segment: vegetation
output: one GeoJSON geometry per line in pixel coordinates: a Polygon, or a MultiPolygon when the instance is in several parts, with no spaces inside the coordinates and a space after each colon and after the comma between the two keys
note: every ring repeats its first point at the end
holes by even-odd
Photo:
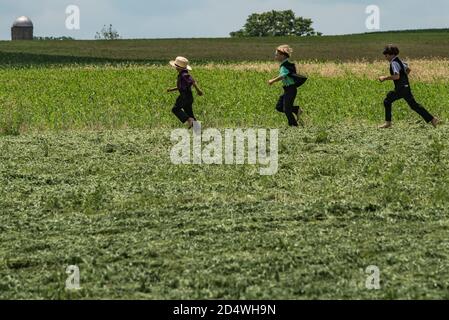
{"type": "MultiPolygon", "coordinates": [[[[166,94],[166,89],[176,83],[176,71],[167,66],[91,66],[82,67],[14,69],[0,70],[0,130],[8,131],[11,126],[18,126],[24,131],[104,128],[113,129],[125,128],[178,127],[179,123],[170,111],[177,94],[166,94]]],[[[274,111],[274,106],[282,89],[267,86],[267,79],[277,73],[276,64],[238,64],[223,67],[211,64],[204,66],[196,66],[193,73],[205,92],[205,96],[196,98],[195,108],[199,117],[209,126],[217,127],[230,126],[265,126],[282,127],[286,120],[274,111]]],[[[383,119],[383,100],[387,92],[392,89],[392,84],[380,84],[377,80],[378,75],[388,72],[388,64],[370,65],[359,64],[352,68],[345,65],[322,67],[318,64],[312,69],[307,64],[299,65],[299,69],[311,77],[305,88],[301,90],[298,100],[306,110],[310,125],[330,125],[351,119],[355,121],[370,121],[373,125],[383,119]],[[378,68],[378,72],[358,72],[378,68]]],[[[441,66],[442,70],[432,67],[420,76],[424,82],[415,84],[415,93],[430,110],[443,117],[447,116],[447,107],[440,101],[449,101],[449,87],[445,70],[449,62],[422,62],[417,65],[416,75],[429,66],[441,66]],[[441,79],[433,79],[439,75],[441,79]]],[[[416,115],[402,104],[394,109],[396,120],[416,119],[416,115]]]]}
{"type": "Polygon", "coordinates": [[[449,81],[448,39],[445,32],[377,34],[346,37],[312,37],[284,42],[283,38],[251,39],[220,39],[125,41],[0,42],[0,298],[39,299],[109,298],[166,299],[215,299],[449,298],[449,247],[447,237],[449,226],[449,152],[447,139],[449,128],[445,123],[437,129],[425,124],[402,101],[394,106],[395,128],[383,132],[375,128],[383,119],[383,98],[393,84],[380,84],[375,77],[388,71],[386,62],[377,61],[383,44],[394,39],[411,61],[413,86],[417,99],[446,123],[448,118],[449,81]],[[260,176],[258,166],[174,165],[170,162],[171,130],[182,126],[170,111],[176,96],[164,92],[176,82],[176,72],[165,64],[179,52],[186,52],[194,68],[192,72],[206,95],[196,98],[194,109],[205,128],[279,128],[279,172],[273,176],[260,176]],[[305,111],[305,128],[287,129],[285,116],[273,110],[282,88],[268,86],[266,82],[279,68],[271,59],[274,47],[282,42],[293,43],[301,73],[309,74],[309,80],[299,91],[298,101],[305,111]],[[81,290],[68,292],[65,288],[67,265],[79,266],[81,290]],[[381,290],[367,290],[365,269],[372,264],[380,268],[381,290]],[[195,48],[208,42],[211,53],[195,48]],[[322,61],[302,61],[315,53],[322,61]],[[416,60],[424,55],[435,58],[416,60]],[[367,53],[367,61],[359,61],[367,53]]]}
{"type": "Polygon", "coordinates": [[[265,61],[273,59],[273,50],[280,44],[287,43],[291,45],[295,51],[294,59],[308,61],[375,61],[383,58],[382,50],[386,43],[395,43],[401,48],[404,57],[411,59],[438,58],[449,58],[449,34],[447,30],[438,31],[389,33],[380,33],[344,36],[243,38],[213,39],[175,39],[141,40],[93,41],[38,41],[34,42],[8,41],[0,42],[0,66],[30,66],[56,64],[85,64],[126,63],[130,62],[139,63],[165,64],[176,55],[181,52],[195,63],[251,61],[265,61]]]}
{"type": "Polygon", "coordinates": [[[60,41],[75,40],[74,38],[66,36],[55,37],[51,36],[43,36],[45,37],[39,36],[34,36],[33,40],[44,41],[52,41],[50,40],[56,41],[60,41]]]}
{"type": "Polygon", "coordinates": [[[106,25],[105,25],[100,31],[96,33],[95,38],[97,40],[115,40],[120,39],[120,36],[117,30],[113,29],[112,23],[108,28],[106,25]]]}
{"type": "Polygon", "coordinates": [[[315,31],[312,27],[313,21],[302,17],[296,17],[294,12],[292,10],[280,11],[271,10],[272,11],[259,14],[255,13],[249,16],[245,25],[241,30],[230,33],[231,37],[266,37],[270,36],[274,37],[285,36],[304,36],[323,35],[320,33],[315,31]]]}
{"type": "Polygon", "coordinates": [[[369,123],[344,123],[308,126],[300,130],[282,129],[280,136],[280,170],[276,176],[261,177],[255,166],[173,166],[170,161],[170,131],[162,129],[36,133],[19,136],[8,136],[0,139],[0,242],[0,298],[55,298],[228,299],[425,298],[449,298],[449,253],[447,235],[449,228],[447,200],[449,196],[447,125],[436,130],[402,120],[394,130],[378,131],[369,123]],[[67,265],[79,265],[81,291],[65,291],[67,265]],[[366,269],[370,265],[379,266],[381,273],[381,290],[366,290],[366,269]]]}

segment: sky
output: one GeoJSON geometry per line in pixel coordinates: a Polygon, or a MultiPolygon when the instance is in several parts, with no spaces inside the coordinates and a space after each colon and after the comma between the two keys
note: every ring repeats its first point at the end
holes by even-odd
{"type": "Polygon", "coordinates": [[[206,37],[227,37],[231,31],[235,31],[241,28],[250,14],[273,10],[283,10],[292,9],[297,15],[312,19],[315,30],[327,35],[369,32],[365,23],[368,17],[366,11],[367,5],[377,5],[380,10],[380,31],[408,29],[433,28],[442,28],[449,27],[449,0],[368,0],[230,0],[70,0],[0,0],[0,40],[10,40],[11,25],[16,18],[23,15],[30,17],[34,24],[35,36],[70,36],[77,39],[93,39],[96,33],[105,25],[112,24],[123,38],[183,38],[206,37]],[[77,5],[80,11],[80,30],[70,30],[66,28],[66,8],[70,5],[77,5]]]}

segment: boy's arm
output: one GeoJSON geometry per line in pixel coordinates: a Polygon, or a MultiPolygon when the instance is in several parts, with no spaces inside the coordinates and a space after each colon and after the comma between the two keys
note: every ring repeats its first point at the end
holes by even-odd
{"type": "Polygon", "coordinates": [[[193,84],[193,85],[195,89],[196,90],[198,95],[201,96],[203,95],[203,92],[199,87],[195,81],[193,84]]]}
{"type": "Polygon", "coordinates": [[[381,82],[388,81],[396,81],[400,79],[400,75],[398,74],[394,74],[396,75],[388,76],[383,76],[379,77],[379,81],[381,82]]]}
{"type": "MultiPolygon", "coordinates": [[[[383,76],[379,77],[379,81],[381,82],[388,81],[393,80],[391,81],[396,81],[400,79],[400,72],[402,67],[406,67],[405,66],[401,66],[398,62],[394,61],[391,62],[391,67],[393,71],[394,74],[391,76],[383,76]]],[[[408,67],[407,64],[406,66],[408,67]]]]}
{"type": "Polygon", "coordinates": [[[269,80],[268,84],[271,85],[277,82],[281,81],[286,77],[282,76],[279,76],[273,79],[269,80]]]}
{"type": "Polygon", "coordinates": [[[411,68],[407,66],[406,71],[407,74],[410,74],[412,70],[411,69],[411,68]]]}

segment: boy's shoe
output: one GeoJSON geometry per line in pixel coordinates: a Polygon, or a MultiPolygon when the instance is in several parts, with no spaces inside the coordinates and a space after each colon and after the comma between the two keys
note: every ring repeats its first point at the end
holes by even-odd
{"type": "Polygon", "coordinates": [[[392,123],[390,122],[386,122],[382,125],[378,126],[378,129],[388,129],[392,128],[392,123]]]}
{"type": "Polygon", "coordinates": [[[437,118],[433,118],[433,121],[432,119],[431,123],[436,129],[439,124],[440,126],[441,121],[437,118]]]}

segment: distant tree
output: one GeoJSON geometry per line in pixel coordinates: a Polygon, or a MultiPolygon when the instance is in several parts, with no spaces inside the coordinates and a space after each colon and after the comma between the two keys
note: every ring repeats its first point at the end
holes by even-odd
{"type": "Polygon", "coordinates": [[[233,37],[243,37],[245,36],[245,32],[242,28],[241,30],[233,32],[230,33],[230,36],[233,37]]]}
{"type": "Polygon", "coordinates": [[[113,29],[113,27],[111,23],[108,28],[105,24],[102,29],[102,30],[96,33],[95,38],[97,40],[115,40],[120,39],[120,36],[117,30],[113,29]]]}
{"type": "Polygon", "coordinates": [[[39,36],[35,36],[34,39],[35,40],[51,40],[55,41],[70,40],[75,40],[74,38],[66,36],[55,37],[51,36],[42,36],[44,37],[39,36]]]}
{"type": "Polygon", "coordinates": [[[256,13],[252,14],[248,17],[243,29],[230,33],[230,37],[256,37],[279,36],[320,36],[323,34],[315,31],[312,27],[313,21],[302,17],[296,17],[294,12],[292,10],[278,11],[272,10],[274,11],[265,12],[260,14],[256,13]]]}

